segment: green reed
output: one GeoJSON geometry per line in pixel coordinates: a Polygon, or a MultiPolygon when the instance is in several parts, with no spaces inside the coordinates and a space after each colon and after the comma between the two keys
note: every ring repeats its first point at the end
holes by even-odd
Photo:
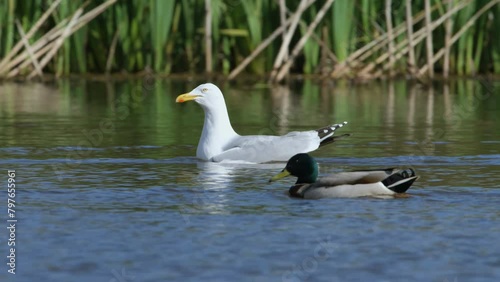
{"type": "MultiPolygon", "coordinates": [[[[491,53],[491,57],[490,57],[493,62],[494,73],[500,73],[500,40],[492,40],[495,42],[492,42],[491,46],[488,48],[491,53]]],[[[496,30],[500,30],[500,15],[500,5],[497,5],[497,7],[492,9],[494,14],[497,15],[494,19],[493,22],[491,29],[496,30]]]]}
{"type": "Polygon", "coordinates": [[[352,36],[352,29],[356,22],[353,19],[354,15],[355,1],[335,1],[333,5],[333,11],[331,12],[332,40],[331,44],[336,55],[340,61],[344,60],[348,55],[351,50],[352,46],[351,41],[353,40],[352,36]]]}
{"type": "MultiPolygon", "coordinates": [[[[96,18],[66,40],[52,61],[45,67],[44,72],[66,75],[73,73],[105,73],[108,60],[112,72],[139,72],[149,69],[157,73],[201,73],[205,68],[204,14],[205,16],[205,0],[179,0],[175,1],[151,0],[131,0],[117,2],[96,18]],[[115,50],[111,52],[114,37],[116,39],[115,50]],[[114,54],[112,58],[108,58],[109,54],[114,54]]],[[[356,0],[336,0],[295,62],[292,71],[311,74],[320,71],[324,53],[318,39],[324,41],[330,51],[341,62],[358,49],[378,38],[386,32],[385,10],[384,1],[356,0]]],[[[257,0],[253,1],[223,0],[211,0],[213,67],[216,72],[229,73],[280,25],[280,12],[278,1],[257,0]]],[[[500,27],[500,3],[482,15],[460,38],[450,49],[450,70],[452,74],[500,73],[500,41],[496,35],[500,27]]],[[[28,1],[0,0],[0,58],[4,57],[21,38],[14,23],[18,19],[26,33],[54,0],[38,0],[28,1]]],[[[61,1],[61,3],[49,19],[29,41],[33,42],[61,21],[69,17],[84,4],[85,0],[61,1]]],[[[252,62],[245,72],[262,75],[271,71],[274,60],[279,51],[281,40],[281,35],[252,62]]],[[[468,6],[452,16],[454,34],[482,7],[492,0],[473,0],[468,6]]],[[[318,1],[305,11],[290,45],[290,51],[307,29],[307,24],[313,21],[324,1],[318,1]]],[[[405,1],[393,0],[391,11],[394,27],[405,23],[405,1]]],[[[443,24],[433,31],[434,53],[444,47],[445,28],[443,24]]],[[[414,46],[417,68],[426,65],[425,39],[414,46]]],[[[437,7],[432,13],[432,19],[436,20],[446,12],[448,0],[432,0],[431,4],[437,7]]],[[[362,67],[388,51],[388,46],[376,51],[360,63],[362,67]]],[[[392,66],[398,73],[405,73],[407,66],[406,54],[392,66]]],[[[411,5],[414,15],[424,9],[424,0],[414,0],[411,5]]],[[[294,12],[299,5],[298,1],[286,1],[287,9],[294,12]]],[[[393,38],[395,45],[406,39],[406,32],[393,38]]],[[[438,73],[444,67],[441,59],[433,66],[438,73]]],[[[89,1],[87,9],[96,7],[101,1],[89,1]]],[[[425,24],[421,22],[414,25],[415,32],[425,24]]],[[[464,0],[449,0],[457,2],[464,0]]]]}

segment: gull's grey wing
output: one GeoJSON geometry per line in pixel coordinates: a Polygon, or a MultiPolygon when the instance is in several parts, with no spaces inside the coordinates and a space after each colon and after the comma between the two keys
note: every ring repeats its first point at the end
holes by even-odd
{"type": "Polygon", "coordinates": [[[260,163],[272,161],[286,161],[295,154],[309,152],[319,148],[320,140],[316,131],[305,131],[303,132],[291,132],[282,136],[238,136],[227,145],[224,152],[212,158],[212,160],[217,162],[231,160],[242,160],[247,162],[260,163]]]}

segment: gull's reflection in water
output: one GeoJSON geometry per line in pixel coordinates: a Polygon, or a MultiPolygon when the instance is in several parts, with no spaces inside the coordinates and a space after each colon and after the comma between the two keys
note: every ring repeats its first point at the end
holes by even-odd
{"type": "Polygon", "coordinates": [[[258,164],[238,162],[223,162],[219,163],[209,162],[198,162],[197,166],[199,173],[197,179],[198,183],[202,184],[202,190],[207,191],[216,190],[224,194],[224,190],[235,188],[241,185],[259,185],[263,182],[262,177],[267,182],[267,176],[284,167],[285,162],[279,162],[262,164],[258,164]]]}
{"type": "Polygon", "coordinates": [[[241,202],[238,198],[242,189],[250,189],[259,187],[267,184],[268,179],[276,172],[280,170],[284,167],[285,163],[256,164],[244,163],[217,163],[200,161],[196,163],[198,173],[192,180],[194,187],[190,190],[189,197],[184,203],[181,212],[183,217],[187,223],[193,222],[193,216],[206,215],[216,215],[206,218],[206,220],[214,220],[214,226],[225,227],[224,220],[225,216],[239,209],[234,203],[241,202]]]}
{"type": "Polygon", "coordinates": [[[201,162],[201,161],[197,163],[197,167],[199,172],[198,178],[198,182],[203,185],[203,190],[219,190],[224,189],[230,187],[232,180],[234,176],[233,172],[235,169],[233,164],[227,163],[201,162]]]}
{"type": "Polygon", "coordinates": [[[184,207],[183,212],[189,214],[227,214],[228,194],[224,191],[230,186],[232,175],[231,168],[228,166],[224,166],[217,163],[199,161],[196,164],[198,173],[192,180],[192,184],[193,186],[190,195],[191,199],[187,201],[187,205],[184,207]]]}

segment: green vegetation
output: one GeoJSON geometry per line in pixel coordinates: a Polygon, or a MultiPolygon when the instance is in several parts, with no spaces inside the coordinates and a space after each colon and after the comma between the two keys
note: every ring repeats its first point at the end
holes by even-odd
{"type": "MultiPolygon", "coordinates": [[[[297,57],[285,55],[283,66],[290,57],[295,60],[289,72],[295,73],[318,74],[335,77],[354,77],[373,78],[399,74],[421,76],[428,75],[428,66],[432,65],[435,72],[462,75],[493,73],[500,74],[500,41],[497,36],[500,29],[500,0],[430,0],[431,35],[425,30],[424,5],[427,0],[411,0],[413,36],[411,40],[407,33],[406,1],[335,0],[323,17],[317,17],[326,1],[303,0],[289,1],[266,1],[210,0],[211,20],[212,54],[205,54],[205,21],[206,9],[204,0],[131,0],[127,1],[41,0],[24,1],[0,0],[0,77],[34,76],[38,65],[43,72],[59,75],[114,72],[134,73],[149,70],[158,73],[202,73],[205,69],[205,57],[210,56],[214,72],[229,74],[285,21],[288,28],[293,25],[293,15],[301,4],[308,6],[299,17],[300,21],[291,38],[288,50],[292,51],[302,36],[307,36],[307,27],[317,18],[321,20],[297,57]],[[30,46],[39,46],[30,53],[22,41],[21,31],[27,35],[52,4],[56,6],[27,41],[30,46]],[[78,20],[84,18],[88,12],[108,2],[107,6],[80,24],[78,20]],[[428,56],[426,45],[426,36],[432,36],[432,55],[428,56]],[[280,18],[280,3],[286,4],[286,19],[280,18]],[[67,26],[79,28],[66,37],[62,35],[67,26]],[[416,65],[410,68],[409,53],[414,53],[416,65]],[[58,36],[48,36],[59,30],[58,36]],[[58,38],[62,45],[57,47],[58,38]],[[452,27],[447,34],[447,26],[452,27]],[[21,45],[14,51],[16,44],[21,45]]],[[[279,33],[262,52],[255,54],[244,69],[247,73],[262,75],[270,73],[284,37],[279,33]]]]}

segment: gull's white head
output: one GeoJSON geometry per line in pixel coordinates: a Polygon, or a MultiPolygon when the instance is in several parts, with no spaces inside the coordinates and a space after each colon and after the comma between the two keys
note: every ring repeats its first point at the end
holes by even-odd
{"type": "Polygon", "coordinates": [[[176,99],[176,103],[181,103],[189,101],[194,101],[199,104],[203,107],[209,109],[218,107],[221,103],[225,106],[224,98],[219,88],[215,85],[211,83],[205,83],[207,84],[202,84],[198,86],[190,92],[185,94],[179,95],[176,99]]]}
{"type": "Polygon", "coordinates": [[[215,85],[210,83],[200,85],[188,93],[180,95],[176,98],[176,103],[183,103],[189,101],[194,101],[200,105],[204,111],[204,124],[197,150],[197,157],[205,160],[209,160],[213,157],[222,153],[226,145],[237,136],[231,125],[224,98],[219,88],[215,85]]]}

